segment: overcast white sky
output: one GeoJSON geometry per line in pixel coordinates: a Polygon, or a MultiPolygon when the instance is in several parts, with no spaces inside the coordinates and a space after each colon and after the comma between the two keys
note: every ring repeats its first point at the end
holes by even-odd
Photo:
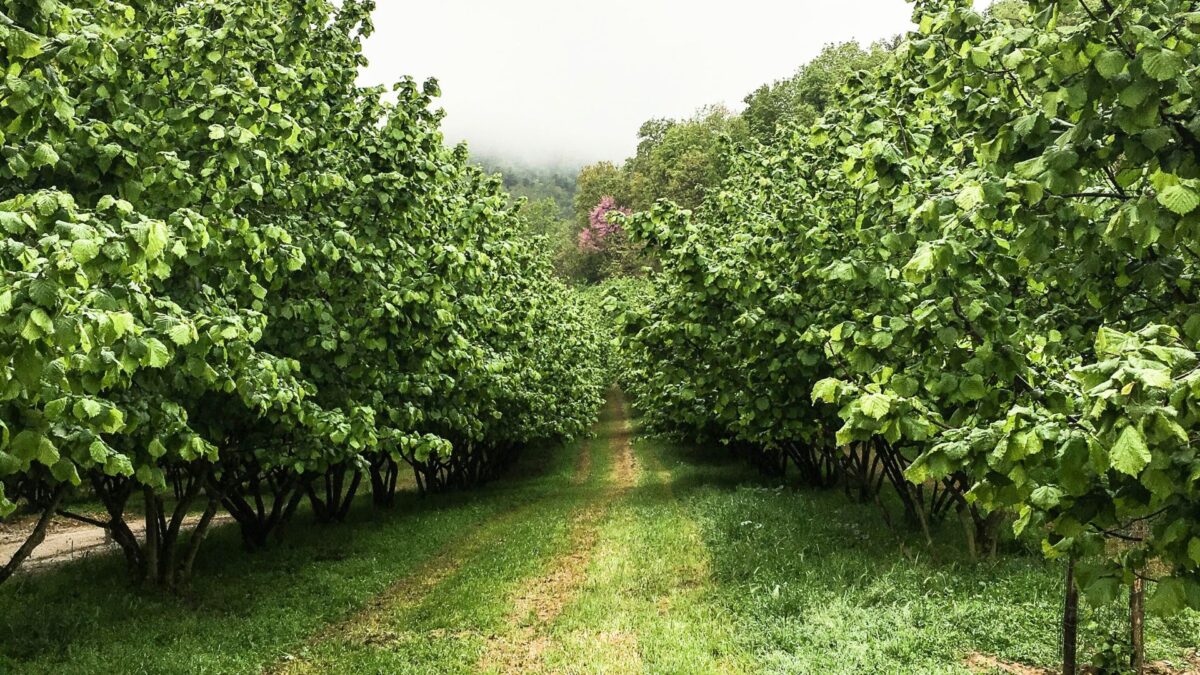
{"type": "Polygon", "coordinates": [[[468,140],[474,151],[527,161],[581,163],[603,159],[620,160],[634,153],[637,128],[649,118],[687,116],[705,104],[724,103],[737,110],[744,96],[760,85],[789,75],[829,43],[855,39],[866,44],[910,29],[912,7],[903,0],[560,0],[380,0],[375,15],[376,31],[365,47],[371,64],[362,77],[363,84],[390,84],[406,73],[419,80],[435,75],[443,86],[440,104],[448,113],[444,128],[451,141],[468,140]]]}

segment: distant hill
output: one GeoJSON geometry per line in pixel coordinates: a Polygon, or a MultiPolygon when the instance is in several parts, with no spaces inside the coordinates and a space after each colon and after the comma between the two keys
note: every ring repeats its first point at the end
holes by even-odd
{"type": "Polygon", "coordinates": [[[514,198],[525,197],[532,201],[551,199],[558,205],[563,218],[571,218],[576,187],[576,181],[580,167],[575,165],[535,166],[527,163],[486,156],[473,156],[473,160],[487,171],[501,175],[506,189],[514,198]]]}

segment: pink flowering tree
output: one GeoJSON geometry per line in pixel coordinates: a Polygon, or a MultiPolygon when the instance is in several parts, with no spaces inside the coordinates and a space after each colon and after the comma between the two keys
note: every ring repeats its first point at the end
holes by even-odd
{"type": "Polygon", "coordinates": [[[613,197],[607,196],[602,198],[598,205],[590,212],[588,225],[578,234],[578,248],[585,253],[600,253],[608,250],[622,241],[624,232],[619,224],[611,219],[612,214],[617,213],[628,216],[632,213],[630,209],[619,207],[613,197]]]}
{"type": "Polygon", "coordinates": [[[574,261],[575,275],[592,283],[612,276],[635,276],[641,274],[648,262],[642,244],[631,241],[621,225],[623,217],[631,215],[633,210],[619,206],[614,197],[606,196],[589,212],[588,222],[578,234],[574,261]]]}

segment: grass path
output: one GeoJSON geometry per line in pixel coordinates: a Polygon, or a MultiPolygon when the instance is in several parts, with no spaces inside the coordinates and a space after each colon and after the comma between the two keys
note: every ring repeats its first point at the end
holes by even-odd
{"type": "MultiPolygon", "coordinates": [[[[937,555],[931,555],[918,532],[887,532],[874,506],[848,502],[841,493],[801,490],[765,480],[718,448],[686,448],[634,436],[622,398],[612,395],[592,439],[571,446],[530,450],[510,476],[476,492],[419,498],[407,493],[393,513],[357,508],[347,526],[327,529],[301,517],[286,543],[257,555],[242,554],[235,531],[217,531],[199,561],[197,583],[182,597],[126,590],[119,558],[98,556],[20,578],[0,589],[0,673],[493,673],[679,673],[971,673],[980,663],[1054,665],[1061,570],[1036,555],[1012,551],[995,561],[977,564],[963,558],[955,525],[936,532],[937,555]]],[[[1183,663],[1200,642],[1200,617],[1190,614],[1148,623],[1151,658],[1183,663]]],[[[1084,651],[1121,627],[1121,608],[1085,608],[1084,651]]]]}
{"type": "Polygon", "coordinates": [[[713,589],[702,536],[673,493],[671,473],[648,445],[632,443],[632,430],[622,398],[610,396],[593,439],[583,445],[574,473],[563,491],[546,491],[541,498],[496,515],[369,602],[363,610],[319,632],[267,672],[525,673],[743,672],[748,670],[721,649],[734,645],[721,609],[708,603],[713,589]],[[484,582],[486,591],[471,593],[484,582]]]}
{"type": "Polygon", "coordinates": [[[607,404],[597,442],[603,444],[605,453],[611,460],[610,475],[590,503],[573,517],[568,548],[551,560],[543,573],[523,584],[510,599],[511,608],[506,618],[505,630],[499,635],[491,637],[478,665],[481,672],[521,673],[546,671],[545,655],[552,645],[551,627],[577,593],[584,582],[598,542],[598,527],[608,514],[614,502],[623,498],[635,482],[637,470],[630,443],[630,427],[620,399],[613,395],[607,404]]]}

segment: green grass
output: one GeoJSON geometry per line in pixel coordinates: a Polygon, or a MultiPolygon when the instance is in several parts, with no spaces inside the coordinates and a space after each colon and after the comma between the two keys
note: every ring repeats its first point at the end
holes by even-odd
{"type": "MultiPolygon", "coordinates": [[[[390,513],[374,513],[363,503],[346,526],[324,527],[300,517],[285,542],[261,554],[245,554],[232,527],[216,532],[202,553],[194,585],[180,597],[130,590],[120,559],[91,559],[15,579],[0,589],[0,673],[252,673],[282,663],[294,672],[464,673],[505,670],[488,659],[500,643],[536,648],[535,665],[554,673],[917,673],[964,672],[963,659],[974,651],[1038,666],[1056,663],[1062,569],[1031,554],[1010,554],[983,564],[964,559],[958,525],[937,532],[938,547],[931,553],[916,532],[889,532],[874,506],[851,503],[838,491],[819,492],[778,486],[723,453],[639,439],[633,446],[638,468],[630,484],[617,491],[614,476],[622,421],[611,407],[591,447],[591,471],[576,477],[580,445],[529,452],[511,477],[475,493],[418,498],[408,493],[390,513]],[[514,612],[514,598],[531,590],[556,595],[559,605],[544,621],[514,612]],[[568,558],[578,562],[577,579],[540,591],[538,583],[568,558]],[[377,596],[394,592],[398,582],[412,592],[362,611],[377,596]]],[[[1147,624],[1151,659],[1178,659],[1200,642],[1200,616],[1189,614],[1147,624]]],[[[1084,623],[1095,619],[1106,630],[1121,630],[1121,607],[1084,609],[1084,623]]],[[[1102,636],[1084,631],[1084,653],[1102,636]]]]}
{"type": "MultiPolygon", "coordinates": [[[[554,558],[568,550],[570,517],[595,495],[610,467],[607,455],[593,452],[590,472],[583,484],[572,484],[570,471],[559,471],[543,480],[529,482],[517,490],[525,495],[524,506],[507,518],[500,518],[474,533],[455,569],[415,603],[400,603],[383,616],[370,618],[369,640],[355,635],[321,641],[297,652],[301,672],[378,673],[474,673],[485,651],[487,637],[503,631],[510,606],[509,599],[524,580],[537,576],[554,558]]],[[[565,454],[561,452],[557,462],[561,463],[565,454]]]]}
{"type": "MultiPolygon", "coordinates": [[[[729,609],[738,651],[752,659],[754,673],[964,672],[963,659],[974,651],[1022,663],[1051,666],[1058,662],[1058,636],[1062,597],[1061,567],[1034,555],[1008,554],[994,561],[975,563],[965,559],[957,526],[938,531],[936,551],[930,553],[916,532],[893,533],[885,527],[876,506],[853,503],[839,491],[796,490],[771,484],[717,455],[647,441],[642,451],[672,468],[676,495],[701,530],[719,600],[729,609]]],[[[1147,625],[1150,658],[1179,660],[1200,643],[1200,615],[1188,614],[1166,621],[1151,619],[1147,625]]],[[[1102,630],[1122,631],[1120,607],[1084,608],[1080,623],[1097,622],[1102,630]]],[[[1082,653],[1101,636],[1084,630],[1082,653]]]]}
{"type": "Polygon", "coordinates": [[[640,467],[636,488],[615,506],[609,520],[602,526],[585,583],[574,602],[566,609],[552,631],[555,647],[546,655],[549,672],[600,673],[635,672],[674,673],[745,672],[751,664],[750,654],[738,649],[734,633],[709,572],[710,563],[700,530],[676,495],[675,477],[659,463],[643,441],[635,444],[640,467]]]}
{"type": "Polygon", "coordinates": [[[194,585],[180,597],[130,589],[121,559],[110,557],[77,561],[48,572],[17,577],[0,589],[0,673],[252,673],[301,645],[324,625],[346,617],[388,586],[457,540],[471,536],[503,514],[563,493],[572,471],[572,451],[561,449],[529,452],[516,478],[500,482],[476,493],[421,498],[404,494],[392,512],[374,513],[363,505],[345,526],[320,526],[300,516],[284,542],[260,554],[243,553],[235,528],[227,527],[213,533],[198,559],[194,585]]]}

